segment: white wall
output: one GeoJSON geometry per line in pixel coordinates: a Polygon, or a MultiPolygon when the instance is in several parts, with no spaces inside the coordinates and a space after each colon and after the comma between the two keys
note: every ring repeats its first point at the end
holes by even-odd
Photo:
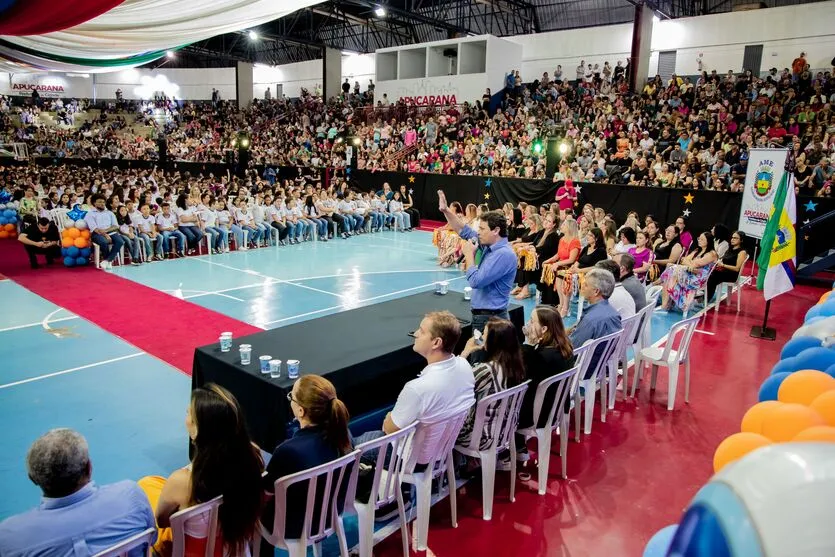
{"type": "Polygon", "coordinates": [[[614,68],[616,60],[625,61],[631,54],[632,24],[617,25],[508,37],[509,41],[515,42],[523,46],[521,73],[524,81],[532,81],[540,77],[547,71],[551,77],[558,65],[562,65],[564,79],[575,79],[575,69],[581,60],[592,64],[597,63],[602,68],[604,62],[608,60],[614,68]]]}
{"type": "Polygon", "coordinates": [[[708,71],[715,69],[720,73],[726,73],[729,69],[737,72],[741,71],[745,45],[763,44],[762,71],[775,67],[780,70],[791,65],[792,60],[802,51],[807,53],[807,60],[813,69],[829,68],[831,59],[835,53],[835,33],[833,26],[835,19],[835,1],[830,1],[770,9],[735,12],[659,22],[655,25],[652,42],[653,55],[649,75],[655,75],[657,68],[657,51],[677,50],[676,72],[685,75],[698,74],[697,61],[699,53],[703,53],[704,66],[708,71]]]}
{"type": "Polygon", "coordinates": [[[32,88],[36,88],[42,98],[89,98],[93,96],[93,81],[91,77],[71,77],[64,74],[51,74],[17,73],[13,74],[0,72],[0,95],[31,97],[32,88]]]}
{"type": "MultiPolygon", "coordinates": [[[[270,66],[256,65],[254,71],[254,93],[256,98],[262,98],[267,84],[273,84],[273,95],[275,91],[275,84],[281,84],[283,88],[283,93],[291,98],[300,96],[301,89],[305,88],[312,93],[317,85],[322,86],[323,82],[322,76],[323,66],[322,59],[276,66],[270,66]]],[[[348,78],[353,88],[354,81],[359,81],[363,91],[367,88],[368,80],[374,78],[375,70],[373,54],[342,55],[342,80],[348,78]]]]}

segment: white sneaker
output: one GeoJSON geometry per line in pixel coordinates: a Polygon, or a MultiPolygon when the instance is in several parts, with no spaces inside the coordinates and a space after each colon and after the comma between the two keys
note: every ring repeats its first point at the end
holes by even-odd
{"type": "Polygon", "coordinates": [[[100,263],[100,269],[105,270],[109,270],[112,268],[112,264],[109,262],[105,260],[100,263]]]}

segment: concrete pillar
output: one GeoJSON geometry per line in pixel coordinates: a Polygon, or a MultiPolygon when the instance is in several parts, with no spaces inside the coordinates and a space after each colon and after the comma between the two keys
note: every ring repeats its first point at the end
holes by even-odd
{"type": "Polygon", "coordinates": [[[253,101],[253,63],[238,61],[236,67],[236,97],[238,107],[242,109],[248,106],[253,101]]]}
{"type": "Polygon", "coordinates": [[[323,95],[326,100],[341,93],[342,77],[342,67],[341,63],[342,57],[341,51],[336,49],[324,48],[323,59],[323,95]]]}
{"type": "Polygon", "coordinates": [[[631,55],[628,66],[630,71],[629,80],[631,91],[640,92],[646,83],[651,52],[651,45],[654,11],[644,4],[640,4],[635,7],[635,17],[633,27],[633,31],[631,55]]]}

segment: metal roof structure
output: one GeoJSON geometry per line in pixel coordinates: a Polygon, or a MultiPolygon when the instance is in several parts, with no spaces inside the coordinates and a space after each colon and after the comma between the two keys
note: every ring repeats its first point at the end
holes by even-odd
{"type": "MultiPolygon", "coordinates": [[[[370,53],[382,48],[449,39],[465,35],[490,34],[501,37],[633,22],[636,5],[642,4],[641,0],[382,0],[378,2],[367,0],[330,0],[258,27],[215,37],[186,47],[175,60],[159,60],[148,67],[227,67],[240,60],[270,65],[284,64],[322,58],[322,49],[328,47],[355,53],[370,53]]],[[[677,18],[747,9],[796,5],[818,0],[652,0],[645,3],[662,18],[677,18]]]]}

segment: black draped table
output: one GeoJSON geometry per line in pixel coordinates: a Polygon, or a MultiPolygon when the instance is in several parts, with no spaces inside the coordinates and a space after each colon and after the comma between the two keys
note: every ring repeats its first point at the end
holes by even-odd
{"type": "MultiPolygon", "coordinates": [[[[417,329],[425,313],[438,310],[449,310],[462,321],[462,334],[458,349],[459,353],[472,333],[470,303],[464,300],[461,293],[452,291],[442,296],[426,292],[378,304],[363,307],[235,339],[230,352],[222,353],[217,343],[196,349],[193,363],[192,388],[215,382],[232,392],[242,406],[253,441],[269,452],[286,437],[287,425],[292,418],[286,394],[292,390],[293,381],[287,377],[286,364],[288,359],[300,360],[300,374],[318,374],[326,377],[335,385],[340,399],[344,401],[352,417],[393,404],[404,384],[416,376],[425,365],[425,360],[412,350],[414,339],[409,334],[417,329]],[[263,354],[282,360],[282,376],[275,379],[260,373],[259,358],[263,354]],[[238,348],[239,344],[250,344],[252,349],[251,365],[241,366],[238,348]]],[[[511,320],[521,334],[524,318],[523,307],[513,304],[509,308],[511,320]]]]}

